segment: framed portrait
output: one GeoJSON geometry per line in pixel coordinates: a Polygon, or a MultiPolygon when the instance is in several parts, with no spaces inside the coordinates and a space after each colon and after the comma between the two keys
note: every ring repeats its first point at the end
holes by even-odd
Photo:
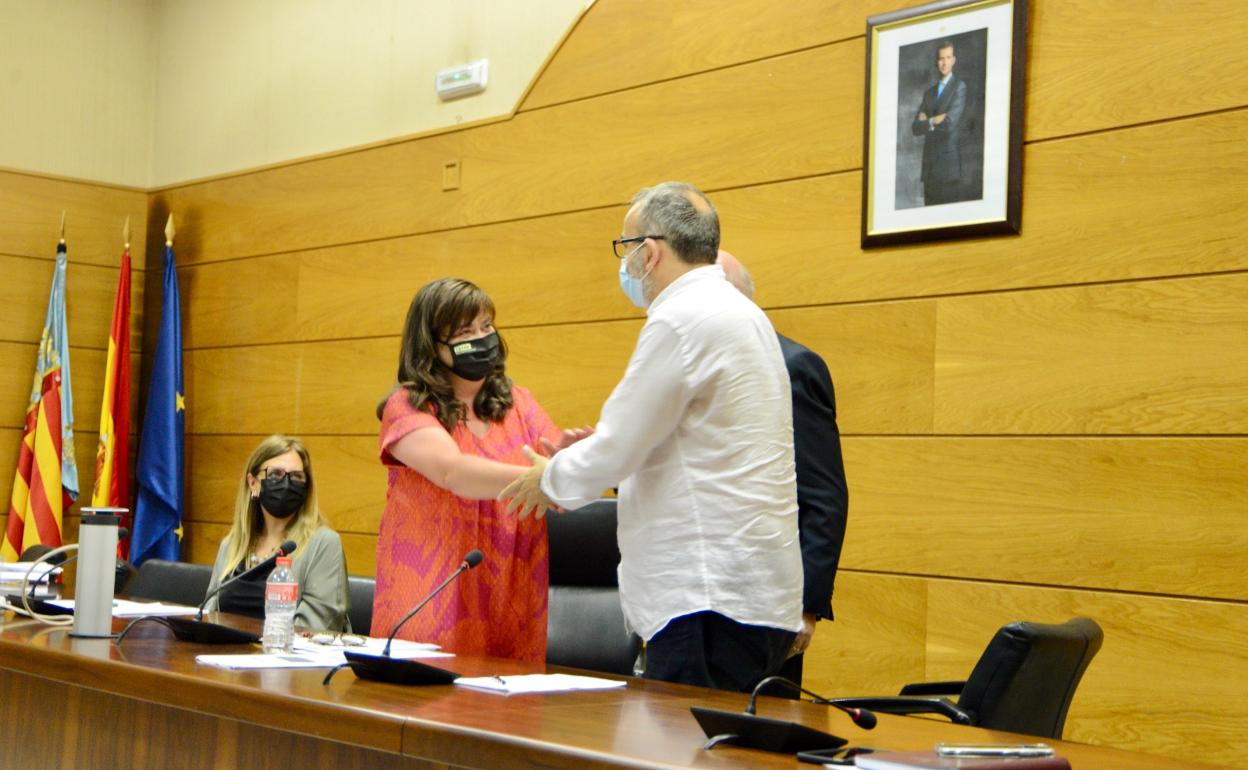
{"type": "Polygon", "coordinates": [[[1020,230],[1024,79],[1027,26],[1027,0],[945,0],[871,17],[867,20],[866,83],[861,246],[865,247],[992,234],[1017,234],[1020,230]]]}

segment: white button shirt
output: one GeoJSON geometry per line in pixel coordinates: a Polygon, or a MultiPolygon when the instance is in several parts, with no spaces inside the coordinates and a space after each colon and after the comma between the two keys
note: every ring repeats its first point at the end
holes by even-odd
{"type": "Polygon", "coordinates": [[[803,580],[798,534],[790,385],[775,331],[765,314],[727,281],[720,266],[705,266],[690,271],[671,283],[652,303],[625,375],[604,405],[594,434],[554,455],[543,474],[541,489],[556,503],[571,510],[599,497],[602,490],[618,485],[619,582],[622,606],[630,627],[648,641],[673,618],[709,609],[741,623],[799,631],[803,580]]]}

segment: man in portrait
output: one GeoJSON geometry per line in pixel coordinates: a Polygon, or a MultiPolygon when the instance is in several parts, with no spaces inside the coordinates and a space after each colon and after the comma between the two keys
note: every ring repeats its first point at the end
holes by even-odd
{"type": "Polygon", "coordinates": [[[940,41],[935,61],[939,80],[926,90],[912,124],[912,134],[924,138],[921,173],[924,195],[923,205],[930,206],[962,200],[962,163],[960,142],[963,116],[967,102],[967,84],[955,74],[956,52],[954,43],[949,40],[940,41]]]}

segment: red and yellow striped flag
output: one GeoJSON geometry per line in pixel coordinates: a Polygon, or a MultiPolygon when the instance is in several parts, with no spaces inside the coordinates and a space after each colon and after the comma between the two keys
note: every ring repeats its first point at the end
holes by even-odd
{"type": "MultiPolygon", "coordinates": [[[[126,243],[123,251],[109,337],[96,462],[96,473],[91,505],[95,507],[130,508],[129,461],[130,401],[130,332],[131,266],[130,244],[126,243]]],[[[125,559],[128,555],[128,538],[118,542],[118,556],[125,559]]],[[[123,521],[122,526],[130,530],[130,521],[123,521]]]]}
{"type": "Polygon", "coordinates": [[[65,303],[67,257],[63,240],[59,246],[45,325],[41,336],[31,394],[28,405],[4,538],[0,546],[0,558],[12,562],[30,546],[38,544],[60,547],[63,513],[78,496],[78,481],[73,449],[73,413],[65,303]]]}

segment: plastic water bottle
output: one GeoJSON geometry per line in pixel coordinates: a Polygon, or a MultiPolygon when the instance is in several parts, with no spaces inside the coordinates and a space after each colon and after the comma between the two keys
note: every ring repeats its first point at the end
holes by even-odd
{"type": "Polygon", "coordinates": [[[291,557],[279,557],[276,561],[276,565],[268,577],[265,590],[265,616],[262,640],[262,646],[265,653],[285,653],[292,651],[293,635],[293,623],[297,605],[299,588],[290,567],[291,557]]]}

